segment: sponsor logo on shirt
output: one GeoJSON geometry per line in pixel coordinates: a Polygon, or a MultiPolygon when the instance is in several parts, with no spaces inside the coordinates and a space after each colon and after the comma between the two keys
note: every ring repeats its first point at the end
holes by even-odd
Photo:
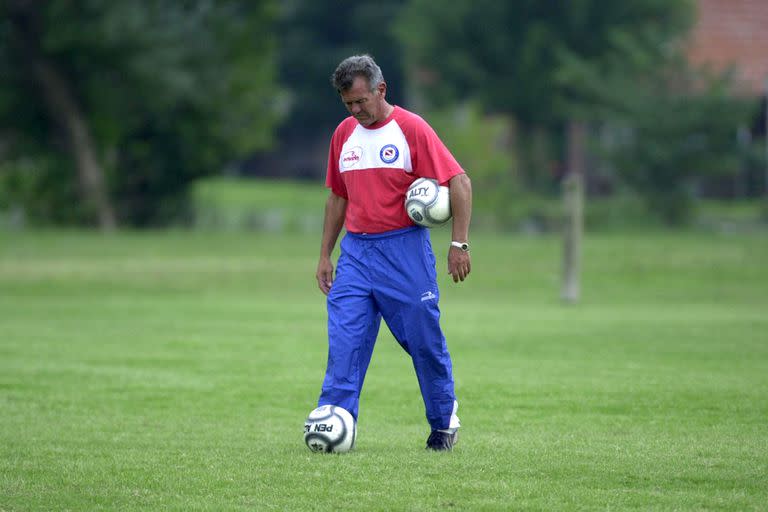
{"type": "Polygon", "coordinates": [[[421,295],[421,300],[422,302],[435,299],[438,297],[431,291],[427,291],[421,295]]]}
{"type": "Polygon", "coordinates": [[[380,157],[383,162],[387,164],[391,164],[397,160],[399,156],[399,150],[395,145],[391,144],[386,144],[380,151],[380,157]]]}
{"type": "Polygon", "coordinates": [[[356,165],[361,161],[362,155],[362,148],[358,146],[352,148],[341,156],[341,167],[344,169],[348,169],[356,165]]]}

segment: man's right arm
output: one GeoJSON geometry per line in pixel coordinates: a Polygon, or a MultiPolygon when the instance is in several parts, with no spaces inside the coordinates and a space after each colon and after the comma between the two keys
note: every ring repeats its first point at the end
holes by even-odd
{"type": "Polygon", "coordinates": [[[335,194],[331,191],[326,202],[323,229],[319,262],[317,268],[316,277],[320,290],[326,295],[328,294],[332,285],[334,268],[330,258],[336,243],[339,235],[344,224],[347,203],[346,199],[335,194]]]}

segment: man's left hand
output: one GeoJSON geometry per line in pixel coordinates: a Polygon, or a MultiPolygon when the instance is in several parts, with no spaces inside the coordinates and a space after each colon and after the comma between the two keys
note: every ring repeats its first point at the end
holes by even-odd
{"type": "Polygon", "coordinates": [[[471,271],[471,262],[470,253],[462,250],[456,247],[450,247],[448,254],[448,273],[452,275],[454,282],[464,281],[471,271]]]}

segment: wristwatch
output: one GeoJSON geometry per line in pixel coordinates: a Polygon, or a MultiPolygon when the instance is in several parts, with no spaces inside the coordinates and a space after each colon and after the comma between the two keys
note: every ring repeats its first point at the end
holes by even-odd
{"type": "Polygon", "coordinates": [[[458,248],[462,251],[465,252],[469,252],[469,244],[465,242],[451,241],[451,246],[454,247],[458,248]]]}

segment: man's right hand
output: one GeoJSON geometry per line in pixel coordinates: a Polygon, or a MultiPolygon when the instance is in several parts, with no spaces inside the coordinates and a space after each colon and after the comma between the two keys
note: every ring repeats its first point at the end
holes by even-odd
{"type": "Polygon", "coordinates": [[[334,268],[329,258],[321,258],[317,268],[316,277],[319,289],[327,296],[330,291],[333,280],[333,274],[334,268]]]}

